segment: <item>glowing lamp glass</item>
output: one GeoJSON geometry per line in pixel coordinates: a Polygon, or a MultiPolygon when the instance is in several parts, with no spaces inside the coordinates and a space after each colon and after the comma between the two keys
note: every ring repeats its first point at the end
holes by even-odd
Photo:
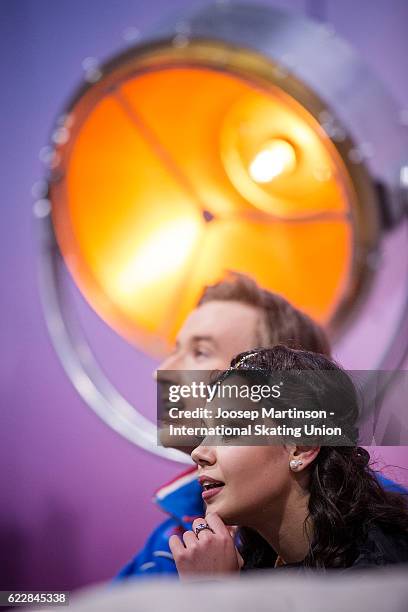
{"type": "Polygon", "coordinates": [[[86,91],[71,107],[69,139],[56,147],[61,160],[58,179],[51,183],[52,216],[58,243],[71,274],[89,303],[110,325],[128,339],[151,351],[159,338],[165,345],[172,342],[181,324],[205,286],[220,279],[227,270],[237,270],[255,277],[264,287],[279,292],[323,323],[330,323],[354,281],[355,245],[354,189],[341,156],[310,113],[295,98],[259,76],[243,74],[240,55],[231,50],[230,70],[218,71],[212,45],[196,44],[185,49],[157,48],[153,54],[127,59],[86,91]]]}

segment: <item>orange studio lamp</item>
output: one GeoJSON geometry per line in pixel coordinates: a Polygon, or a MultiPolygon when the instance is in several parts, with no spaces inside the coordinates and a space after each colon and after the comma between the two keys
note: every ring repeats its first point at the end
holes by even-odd
{"type": "Polygon", "coordinates": [[[334,339],[346,333],[374,286],[379,272],[378,254],[383,240],[402,220],[400,173],[408,139],[398,125],[396,107],[380,83],[349,47],[321,25],[273,8],[217,3],[165,25],[143,41],[103,65],[88,60],[84,82],[56,124],[48,154],[48,194],[35,206],[47,237],[43,260],[47,300],[60,322],[51,333],[69,338],[60,269],[65,268],[90,306],[116,333],[153,355],[162,354],[171,345],[184,318],[194,306],[204,286],[218,281],[230,269],[253,276],[262,286],[280,293],[328,328],[334,339]]]}

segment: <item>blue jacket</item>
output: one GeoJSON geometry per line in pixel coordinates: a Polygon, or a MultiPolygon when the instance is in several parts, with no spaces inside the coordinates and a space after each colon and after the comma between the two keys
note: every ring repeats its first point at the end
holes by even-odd
{"type": "Polygon", "coordinates": [[[153,530],[144,547],[120,572],[116,578],[120,580],[133,576],[162,573],[169,574],[178,574],[168,543],[170,536],[174,534],[182,535],[186,530],[190,530],[194,519],[205,515],[204,503],[201,496],[202,488],[197,479],[197,467],[192,467],[159,489],[152,500],[170,517],[153,530]]]}
{"type": "MultiPolygon", "coordinates": [[[[176,566],[168,544],[169,537],[174,534],[182,535],[186,530],[191,530],[193,519],[205,516],[205,510],[201,495],[202,489],[197,480],[197,469],[193,467],[162,487],[157,491],[153,500],[169,517],[154,530],[148,539],[144,547],[131,561],[127,563],[116,577],[116,580],[122,580],[131,577],[152,574],[177,574],[176,566]]],[[[407,494],[405,488],[377,473],[378,480],[386,490],[407,494]]]]}

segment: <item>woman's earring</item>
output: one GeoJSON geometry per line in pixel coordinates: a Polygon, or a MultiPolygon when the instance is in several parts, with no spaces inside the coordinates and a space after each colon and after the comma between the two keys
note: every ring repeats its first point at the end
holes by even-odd
{"type": "Polygon", "coordinates": [[[300,460],[298,459],[294,459],[289,462],[290,468],[294,471],[295,471],[304,463],[300,460]]]}

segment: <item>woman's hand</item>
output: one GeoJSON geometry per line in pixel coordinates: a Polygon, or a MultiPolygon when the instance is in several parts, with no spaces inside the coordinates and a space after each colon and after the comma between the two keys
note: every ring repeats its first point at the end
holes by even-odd
{"type": "Polygon", "coordinates": [[[170,536],[169,544],[181,580],[200,580],[200,577],[208,578],[210,576],[239,572],[244,563],[242,558],[235,546],[234,539],[220,517],[215,513],[208,513],[205,518],[199,518],[193,521],[192,531],[186,531],[183,535],[183,544],[177,535],[170,536]],[[196,526],[207,523],[212,530],[204,529],[195,534],[196,526]]]}

